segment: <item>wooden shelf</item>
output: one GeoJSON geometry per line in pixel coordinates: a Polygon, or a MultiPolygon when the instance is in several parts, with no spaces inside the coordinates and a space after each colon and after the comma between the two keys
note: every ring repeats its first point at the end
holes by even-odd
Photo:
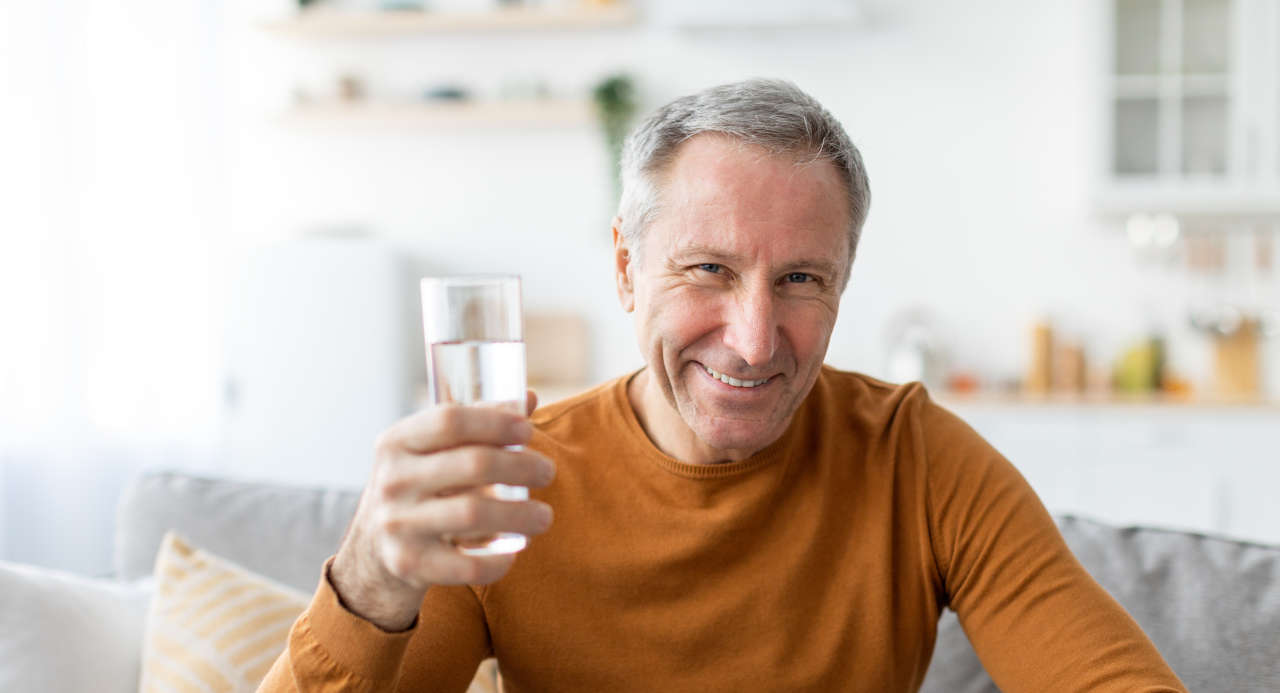
{"type": "Polygon", "coordinates": [[[450,127],[485,127],[508,126],[545,127],[576,127],[594,123],[595,115],[592,103],[588,100],[547,99],[519,101],[402,102],[313,103],[296,106],[283,115],[282,122],[292,126],[331,126],[371,128],[450,127]]]}
{"type": "Polygon", "coordinates": [[[517,7],[489,11],[465,12],[439,12],[408,10],[366,11],[346,11],[315,9],[300,12],[296,16],[266,23],[265,28],[276,33],[301,37],[371,37],[473,31],[563,30],[611,28],[633,25],[638,19],[634,8],[625,2],[549,9],[517,7]]]}

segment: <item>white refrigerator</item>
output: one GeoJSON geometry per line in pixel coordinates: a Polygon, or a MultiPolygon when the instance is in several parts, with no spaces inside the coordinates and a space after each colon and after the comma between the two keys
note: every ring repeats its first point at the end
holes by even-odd
{"type": "Polygon", "coordinates": [[[416,383],[421,382],[424,370],[416,280],[405,257],[387,242],[363,237],[347,238],[310,238],[285,242],[253,252],[233,275],[226,314],[226,369],[220,471],[241,478],[319,485],[363,486],[370,469],[374,441],[379,432],[412,410],[416,383]]]}

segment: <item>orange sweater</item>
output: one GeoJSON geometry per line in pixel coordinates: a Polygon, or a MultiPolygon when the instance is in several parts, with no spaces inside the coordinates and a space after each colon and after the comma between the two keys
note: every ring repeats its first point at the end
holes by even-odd
{"type": "Polygon", "coordinates": [[[1089,576],[1071,554],[1036,495],[1013,467],[962,421],[930,401],[920,385],[892,386],[864,376],[826,368],[781,439],[748,460],[695,467],[667,457],[648,440],[628,403],[625,377],[534,413],[534,448],[556,460],[559,471],[553,486],[533,494],[555,507],[556,521],[549,532],[534,539],[505,578],[487,587],[430,588],[414,630],[391,635],[344,610],[325,578],[263,686],[264,691],[463,691],[483,657],[498,657],[506,691],[914,691],[920,686],[932,652],[940,611],[954,608],[987,670],[1004,691],[1180,691],[1184,688],[1134,621],[1089,576]]]}

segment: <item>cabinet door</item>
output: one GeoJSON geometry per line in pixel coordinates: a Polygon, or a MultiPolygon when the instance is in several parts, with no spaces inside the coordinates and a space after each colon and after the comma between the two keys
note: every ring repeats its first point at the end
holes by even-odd
{"type": "Polygon", "coordinates": [[[1161,160],[1160,133],[1164,128],[1159,97],[1143,96],[1125,97],[1115,98],[1113,106],[1113,149],[1112,174],[1123,177],[1135,176],[1144,177],[1154,177],[1161,171],[1161,160]]]}
{"type": "Polygon", "coordinates": [[[1164,68],[1162,45],[1166,42],[1168,28],[1163,20],[1163,0],[1115,0],[1113,7],[1113,62],[1114,92],[1111,97],[1111,174],[1118,177],[1155,177],[1166,165],[1161,163],[1167,154],[1162,152],[1162,135],[1170,126],[1163,111],[1160,87],[1160,76],[1164,68]]]}
{"type": "Polygon", "coordinates": [[[1230,501],[1222,510],[1223,531],[1231,537],[1280,545],[1280,504],[1276,498],[1280,483],[1280,412],[1270,411],[1235,415],[1230,420],[1217,422],[1213,427],[1216,468],[1226,490],[1225,498],[1230,501]]]}
{"type": "Polygon", "coordinates": [[[1260,86],[1248,92],[1257,99],[1251,112],[1248,127],[1248,138],[1244,145],[1253,170],[1272,188],[1280,186],[1280,3],[1273,0],[1251,0],[1250,4],[1252,21],[1248,23],[1251,38],[1248,55],[1248,64],[1255,67],[1255,82],[1260,86]]]}
{"type": "Polygon", "coordinates": [[[1197,417],[1181,413],[1141,408],[1131,410],[1126,408],[1044,407],[1045,408],[955,409],[1018,468],[1051,512],[1079,514],[1109,523],[1150,525],[1209,532],[1226,531],[1224,507],[1231,499],[1214,460],[1219,451],[1212,447],[1211,425],[1197,425],[1197,417]]]}
{"type": "Polygon", "coordinates": [[[1115,0],[1113,7],[1112,175],[1122,178],[1222,179],[1240,167],[1234,154],[1239,106],[1237,95],[1240,57],[1237,25],[1243,0],[1115,0]]]}
{"type": "Polygon", "coordinates": [[[1238,67],[1232,71],[1232,92],[1237,96],[1238,106],[1233,115],[1232,129],[1239,135],[1232,141],[1232,154],[1236,165],[1233,173],[1244,180],[1265,186],[1268,182],[1275,181],[1280,173],[1280,142],[1276,139],[1280,131],[1280,112],[1276,109],[1280,95],[1280,48],[1275,44],[1280,37],[1280,4],[1272,0],[1235,0],[1239,6],[1230,29],[1238,46],[1234,52],[1238,67]]]}
{"type": "Polygon", "coordinates": [[[1100,200],[1106,211],[1123,213],[1167,211],[1178,214],[1247,215],[1280,213],[1280,64],[1280,3],[1276,0],[1108,0],[1110,57],[1106,96],[1107,150],[1104,190],[1100,200]]]}
{"type": "Polygon", "coordinates": [[[1123,76],[1154,76],[1162,71],[1162,45],[1164,41],[1163,0],[1114,0],[1114,73],[1123,76]]]}

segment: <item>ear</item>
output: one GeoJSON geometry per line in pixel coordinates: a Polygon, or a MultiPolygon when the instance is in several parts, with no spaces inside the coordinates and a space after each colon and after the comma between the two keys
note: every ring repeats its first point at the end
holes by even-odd
{"type": "Polygon", "coordinates": [[[615,217],[612,227],[612,235],[614,248],[615,270],[615,281],[620,303],[625,311],[629,313],[633,311],[635,306],[634,288],[631,277],[631,270],[634,257],[625,238],[620,231],[621,217],[615,217]]]}

